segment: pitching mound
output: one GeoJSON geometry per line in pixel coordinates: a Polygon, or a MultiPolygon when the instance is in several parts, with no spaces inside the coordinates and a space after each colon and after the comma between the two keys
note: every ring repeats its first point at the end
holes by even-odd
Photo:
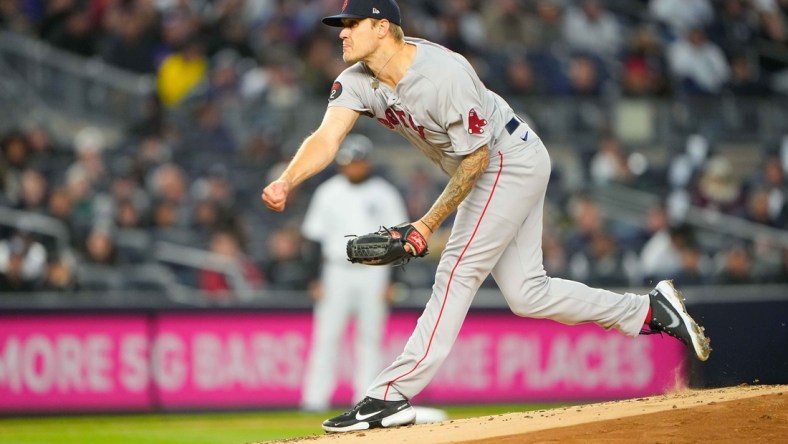
{"type": "Polygon", "coordinates": [[[686,390],[659,396],[545,410],[497,415],[396,428],[294,439],[280,442],[339,443],[458,443],[471,444],[538,442],[584,443],[591,441],[646,442],[784,442],[788,437],[788,385],[744,386],[704,390],[686,390]]]}

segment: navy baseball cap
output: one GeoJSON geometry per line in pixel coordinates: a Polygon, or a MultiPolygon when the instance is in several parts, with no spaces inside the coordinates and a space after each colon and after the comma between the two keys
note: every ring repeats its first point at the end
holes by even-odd
{"type": "Polygon", "coordinates": [[[343,27],[341,20],[346,18],[361,19],[365,18],[382,19],[386,19],[392,23],[401,26],[401,16],[398,4],[393,0],[344,0],[340,14],[326,17],[322,19],[323,23],[329,26],[338,27],[343,27]]]}

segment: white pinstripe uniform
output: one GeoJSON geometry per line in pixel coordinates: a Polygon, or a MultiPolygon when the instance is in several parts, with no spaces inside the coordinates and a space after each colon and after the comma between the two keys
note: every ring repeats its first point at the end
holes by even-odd
{"type": "Polygon", "coordinates": [[[447,356],[459,332],[476,291],[488,274],[492,274],[512,311],[519,316],[550,319],[567,324],[594,322],[605,328],[614,328],[629,336],[638,336],[649,309],[649,299],[646,295],[622,294],[588,287],[581,283],[547,277],[543,267],[541,246],[543,207],[551,167],[549,155],[541,140],[513,111],[503,98],[486,89],[465,57],[425,40],[406,38],[406,42],[416,46],[416,58],[394,90],[381,83],[377,89],[371,88],[369,70],[360,62],[346,69],[335,81],[329,105],[349,108],[364,113],[403,136],[448,174],[453,174],[462,157],[485,145],[491,149],[489,166],[467,198],[459,206],[449,240],[439,262],[431,297],[401,355],[376,378],[365,394],[370,397],[390,401],[412,398],[427,385],[447,356]]]}
{"type": "MultiPolygon", "coordinates": [[[[385,299],[385,293],[391,278],[391,269],[383,267],[363,267],[352,264],[347,260],[346,247],[347,239],[336,233],[359,234],[378,230],[380,226],[407,220],[405,203],[400,193],[392,184],[380,177],[371,177],[360,183],[353,184],[342,174],[337,174],[321,184],[312,196],[302,227],[302,232],[306,238],[321,243],[323,260],[321,275],[324,296],[315,304],[312,348],[308,361],[302,398],[302,408],[316,411],[327,410],[330,406],[330,398],[335,388],[337,367],[342,336],[351,317],[356,319],[356,349],[354,373],[354,396],[361,397],[382,366],[382,341],[388,309],[385,299]]],[[[355,135],[349,135],[344,144],[349,144],[355,135]]]]}

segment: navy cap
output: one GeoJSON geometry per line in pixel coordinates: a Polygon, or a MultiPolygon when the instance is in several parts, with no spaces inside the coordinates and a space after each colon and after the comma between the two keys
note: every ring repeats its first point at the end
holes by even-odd
{"type": "Polygon", "coordinates": [[[398,4],[393,0],[344,0],[343,6],[340,14],[326,17],[322,19],[323,23],[329,26],[338,27],[343,27],[341,20],[346,18],[361,19],[365,18],[382,19],[386,19],[395,24],[401,26],[401,16],[398,4]]]}

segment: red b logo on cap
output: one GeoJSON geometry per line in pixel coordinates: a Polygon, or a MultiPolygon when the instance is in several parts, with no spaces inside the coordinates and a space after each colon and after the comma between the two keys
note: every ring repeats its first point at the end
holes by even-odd
{"type": "Polygon", "coordinates": [[[344,12],[345,8],[346,9],[348,2],[348,0],[344,0],[341,10],[341,12],[344,12]]]}

